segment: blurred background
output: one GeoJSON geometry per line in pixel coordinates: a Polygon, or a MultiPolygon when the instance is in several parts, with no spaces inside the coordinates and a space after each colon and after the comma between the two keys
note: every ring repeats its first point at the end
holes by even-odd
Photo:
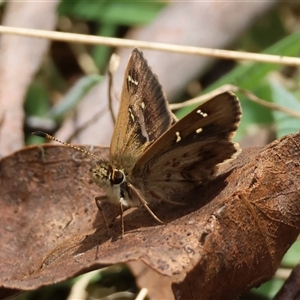
{"type": "MultiPolygon", "coordinates": [[[[174,2],[140,1],[122,2],[114,1],[54,0],[50,2],[0,2],[0,25],[113,37],[194,46],[293,56],[300,56],[300,3],[271,1],[265,2],[174,2]]],[[[41,139],[29,135],[33,130],[43,130],[65,141],[80,144],[90,144],[108,146],[114,125],[109,112],[107,68],[111,54],[115,52],[120,56],[120,66],[114,75],[114,89],[119,96],[124,72],[131,49],[61,42],[2,34],[0,40],[0,155],[5,156],[29,144],[37,144],[41,139]]],[[[158,76],[170,102],[181,102],[229,83],[250,91],[262,99],[287,107],[295,111],[300,111],[299,68],[273,64],[244,62],[148,50],[144,52],[149,64],[158,76]]],[[[251,146],[262,146],[284,135],[299,131],[299,119],[255,104],[238,92],[242,103],[243,117],[236,139],[243,148],[251,146]]],[[[93,276],[88,290],[92,299],[133,299],[141,287],[136,286],[134,277],[127,266],[114,266],[93,276]],[[110,294],[117,294],[112,298],[102,298],[110,294]]],[[[273,280],[245,295],[239,299],[271,299],[278,290],[292,267],[297,262],[300,245],[297,241],[284,258],[281,269],[273,280]]],[[[64,283],[21,295],[18,299],[67,299],[78,278],[64,283]]],[[[113,98],[113,110],[116,115],[118,108],[118,97],[113,98]]],[[[192,108],[186,108],[175,112],[180,118],[192,108]]]]}

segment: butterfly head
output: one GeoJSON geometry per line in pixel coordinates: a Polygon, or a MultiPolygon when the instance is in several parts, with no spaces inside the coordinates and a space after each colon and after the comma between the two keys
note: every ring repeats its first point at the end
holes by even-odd
{"type": "Polygon", "coordinates": [[[125,176],[124,172],[120,169],[114,168],[110,165],[108,161],[98,161],[96,165],[90,169],[93,181],[104,191],[111,202],[119,203],[120,199],[124,197],[124,191],[123,191],[125,183],[125,176]]]}
{"type": "Polygon", "coordinates": [[[106,161],[98,161],[96,165],[90,170],[92,175],[93,181],[100,187],[106,190],[107,187],[122,184],[125,180],[125,175],[123,171],[115,168],[112,168],[110,164],[106,161]]]}

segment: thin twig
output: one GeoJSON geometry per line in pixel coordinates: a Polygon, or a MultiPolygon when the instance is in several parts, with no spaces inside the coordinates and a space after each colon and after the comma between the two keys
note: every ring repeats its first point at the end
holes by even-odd
{"type": "Polygon", "coordinates": [[[109,84],[108,85],[108,96],[109,102],[108,102],[110,114],[114,124],[115,124],[116,120],[115,113],[114,115],[112,104],[112,95],[114,90],[113,77],[114,72],[115,72],[119,65],[120,59],[119,55],[113,54],[112,55],[109,62],[108,75],[109,84]]]}
{"type": "Polygon", "coordinates": [[[148,293],[148,289],[144,288],[142,288],[139,293],[135,299],[136,300],[144,300],[146,297],[148,293]]]}
{"type": "Polygon", "coordinates": [[[116,47],[120,46],[125,47],[129,47],[131,48],[135,46],[146,49],[166,51],[179,53],[192,54],[236,60],[244,60],[267,63],[275,63],[285,65],[300,66],[300,58],[275,55],[254,53],[216,49],[168,44],[133,40],[107,37],[94,36],[90,35],[67,33],[41,30],[20,28],[4,26],[0,26],[0,33],[11,34],[41,38],[69,42],[91,44],[98,44],[116,47]]]}

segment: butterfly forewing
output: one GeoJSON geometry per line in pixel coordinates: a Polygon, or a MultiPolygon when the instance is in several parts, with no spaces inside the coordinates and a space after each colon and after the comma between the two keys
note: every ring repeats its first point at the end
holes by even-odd
{"type": "Polygon", "coordinates": [[[234,144],[231,140],[238,126],[241,116],[241,110],[238,99],[232,94],[227,92],[217,96],[196,108],[190,113],[171,127],[154,142],[144,153],[139,159],[135,165],[130,179],[134,185],[142,191],[147,199],[155,198],[165,200],[175,201],[186,192],[199,183],[203,183],[210,179],[215,172],[215,166],[233,157],[239,150],[238,145],[234,144]]]}
{"type": "Polygon", "coordinates": [[[139,157],[141,156],[147,147],[171,126],[172,120],[172,114],[169,108],[161,86],[156,76],[149,67],[147,62],[143,56],[142,52],[135,48],[132,52],[125,73],[121,96],[120,107],[111,143],[110,152],[110,162],[113,167],[123,169],[126,174],[131,171],[139,157]]]}

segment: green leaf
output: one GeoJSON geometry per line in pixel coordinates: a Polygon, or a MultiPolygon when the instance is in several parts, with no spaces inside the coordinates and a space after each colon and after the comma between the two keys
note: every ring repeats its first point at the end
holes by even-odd
{"type": "MultiPolygon", "coordinates": [[[[95,45],[93,48],[93,58],[97,66],[101,73],[106,71],[107,66],[109,61],[112,49],[110,47],[99,45],[95,45]]],[[[105,24],[101,26],[100,25],[99,31],[98,29],[97,35],[102,36],[108,36],[108,37],[112,36],[116,36],[118,27],[112,24],[105,24]]]]}
{"type": "Polygon", "coordinates": [[[49,110],[50,106],[48,95],[48,91],[46,83],[41,79],[36,79],[30,86],[27,93],[25,102],[24,106],[26,113],[26,115],[32,115],[41,116],[43,115],[49,110]]]}
{"type": "Polygon", "coordinates": [[[268,281],[260,286],[259,288],[255,289],[255,288],[251,290],[254,294],[257,294],[266,297],[268,297],[268,299],[273,299],[279,290],[282,286],[283,285],[283,281],[278,279],[273,279],[269,281],[268,281]]]}
{"type": "Polygon", "coordinates": [[[142,1],[120,2],[112,1],[109,6],[107,6],[105,14],[102,15],[101,20],[103,23],[124,25],[129,26],[136,26],[145,25],[151,22],[156,16],[161,9],[166,5],[164,2],[148,1],[142,1]]]}
{"type": "MultiPolygon", "coordinates": [[[[277,104],[285,107],[291,109],[300,113],[300,102],[292,93],[287,90],[280,84],[274,81],[270,82],[270,87],[272,95],[273,102],[277,104]]],[[[300,119],[290,116],[282,112],[277,111],[273,111],[272,113],[276,122],[277,128],[277,139],[285,135],[298,132],[300,128],[300,119]]]]}
{"type": "Polygon", "coordinates": [[[106,24],[111,24],[131,26],[144,25],[150,23],[155,18],[157,14],[166,4],[166,2],[150,1],[143,1],[137,0],[128,2],[116,1],[98,1],[72,0],[63,0],[60,4],[58,10],[59,14],[62,15],[72,16],[83,19],[97,21],[106,24]]]}
{"type": "Polygon", "coordinates": [[[290,248],[286,253],[281,263],[281,266],[288,268],[292,268],[297,265],[298,261],[299,263],[300,244],[300,240],[297,240],[290,248]]]}

